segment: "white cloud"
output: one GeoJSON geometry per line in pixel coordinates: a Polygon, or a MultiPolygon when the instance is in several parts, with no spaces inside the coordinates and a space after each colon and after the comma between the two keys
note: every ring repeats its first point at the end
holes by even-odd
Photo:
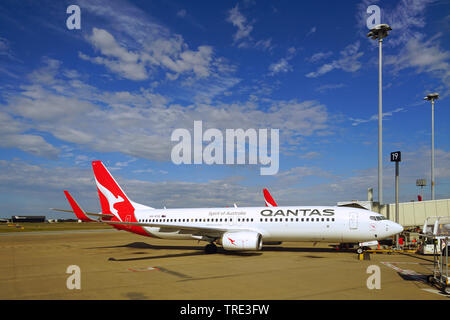
{"type": "Polygon", "coordinates": [[[127,161],[117,162],[115,164],[116,167],[127,167],[129,164],[134,162],[138,160],[135,158],[133,158],[127,161]]]}
{"type": "Polygon", "coordinates": [[[182,18],[186,16],[187,12],[185,9],[181,9],[177,12],[177,16],[178,16],[182,18]]]}
{"type": "MultiPolygon", "coordinates": [[[[386,5],[380,6],[381,12],[381,22],[389,25],[393,30],[389,35],[388,39],[383,43],[387,46],[396,46],[404,44],[410,39],[411,35],[416,33],[418,29],[424,28],[426,24],[425,17],[427,10],[427,6],[436,0],[402,0],[395,3],[395,6],[386,5]]],[[[360,36],[366,38],[371,42],[373,46],[377,46],[377,42],[369,39],[366,36],[369,30],[367,28],[366,21],[369,16],[366,11],[368,6],[379,3],[379,0],[364,0],[358,4],[357,17],[358,25],[361,31],[360,36]]]]}
{"type": "Polygon", "coordinates": [[[270,50],[274,47],[272,44],[272,38],[261,40],[256,41],[252,38],[251,33],[253,31],[254,27],[253,28],[254,21],[249,22],[245,16],[240,12],[238,3],[236,6],[228,11],[228,15],[226,21],[230,23],[237,28],[236,32],[233,36],[233,44],[240,48],[249,48],[251,47],[264,50],[270,50]]]}
{"type": "Polygon", "coordinates": [[[305,159],[312,159],[316,158],[320,156],[320,153],[312,151],[310,152],[308,152],[304,154],[300,155],[300,158],[305,159]]]}
{"type": "MultiPolygon", "coordinates": [[[[233,80],[230,84],[217,82],[201,87],[207,93],[198,97],[199,103],[185,106],[171,103],[171,99],[157,94],[146,88],[135,92],[120,91],[116,92],[100,90],[79,80],[75,86],[60,64],[50,61],[42,69],[34,71],[29,84],[21,86],[19,91],[5,92],[6,102],[0,110],[8,110],[10,116],[21,118],[19,123],[10,122],[5,117],[5,135],[26,133],[21,127],[20,122],[28,124],[24,130],[34,130],[51,135],[61,141],[74,143],[83,148],[100,152],[119,152],[133,157],[164,161],[169,161],[172,144],[170,140],[171,132],[176,128],[192,129],[194,120],[202,119],[205,127],[222,129],[231,128],[283,128],[282,136],[284,143],[289,143],[291,136],[309,136],[329,131],[328,114],[326,107],[315,101],[267,101],[265,110],[258,109],[253,103],[236,103],[228,104],[207,102],[216,94],[234,85],[233,80]],[[43,79],[52,86],[38,84],[43,79]],[[62,90],[53,90],[54,85],[58,86],[62,90]]],[[[43,149],[49,154],[57,150],[45,144],[43,149]]],[[[14,139],[22,148],[26,147],[25,142],[14,139]]],[[[46,141],[36,141],[42,144],[46,141]]]]}
{"type": "Polygon", "coordinates": [[[286,58],[283,58],[278,61],[279,62],[274,63],[269,66],[269,70],[271,75],[274,75],[281,72],[285,73],[293,70],[292,66],[289,64],[286,58]]]}
{"type": "Polygon", "coordinates": [[[361,64],[358,59],[364,54],[359,51],[360,43],[359,41],[349,45],[343,49],[340,53],[340,58],[332,61],[323,65],[317,69],[317,71],[306,74],[306,77],[315,78],[325,74],[333,70],[338,69],[348,72],[356,72],[361,68],[361,64]]]}
{"type": "Polygon", "coordinates": [[[336,89],[341,88],[346,86],[346,85],[342,83],[339,83],[335,84],[328,84],[322,85],[316,88],[315,90],[322,93],[328,90],[336,89]]]}
{"type": "MultiPolygon", "coordinates": [[[[352,125],[353,126],[357,126],[363,123],[366,123],[372,121],[377,121],[378,119],[378,114],[375,114],[370,117],[371,118],[365,119],[361,119],[349,118],[349,120],[353,122],[352,125]]],[[[383,112],[383,120],[388,120],[385,118],[392,116],[394,113],[403,112],[405,111],[405,108],[400,107],[392,111],[387,112],[383,112]]]]}
{"type": "Polygon", "coordinates": [[[201,45],[191,50],[181,35],[172,33],[169,29],[158,23],[145,12],[131,4],[118,1],[99,1],[95,2],[80,0],[80,5],[91,14],[100,17],[102,22],[106,22],[107,27],[94,27],[91,34],[85,38],[101,55],[94,57],[84,52],[79,52],[79,57],[93,63],[104,65],[112,72],[127,79],[138,81],[153,78],[160,72],[169,80],[177,80],[181,75],[194,76],[200,79],[215,75],[227,76],[220,73],[219,68],[231,68],[223,65],[223,58],[215,57],[212,46],[201,45]]]}
{"type": "Polygon", "coordinates": [[[180,36],[170,39],[160,39],[140,50],[136,52],[132,52],[117,43],[115,39],[110,33],[105,30],[94,28],[92,34],[88,39],[90,43],[106,57],[90,57],[83,53],[79,53],[79,57],[90,62],[104,65],[113,72],[130,80],[144,80],[149,77],[147,67],[161,67],[173,73],[168,73],[168,79],[176,80],[180,74],[187,73],[194,73],[197,77],[202,78],[210,76],[213,71],[213,50],[211,46],[199,46],[197,51],[186,49],[183,40],[180,36]]]}
{"type": "Polygon", "coordinates": [[[274,63],[269,66],[270,75],[272,76],[281,72],[285,73],[293,71],[293,67],[290,65],[288,61],[292,59],[295,56],[296,50],[294,47],[290,47],[287,51],[287,56],[274,63]]]}
{"type": "Polygon", "coordinates": [[[19,58],[17,58],[13,51],[11,47],[11,44],[9,40],[5,38],[1,37],[0,38],[0,56],[4,56],[13,61],[16,63],[18,62],[23,63],[19,58]]]}
{"type": "Polygon", "coordinates": [[[333,176],[328,172],[322,169],[315,167],[300,166],[298,167],[294,167],[288,170],[281,172],[276,175],[277,180],[277,184],[284,186],[289,186],[301,184],[305,178],[310,176],[321,177],[328,177],[328,178],[333,176]]]}
{"type": "Polygon", "coordinates": [[[112,71],[130,80],[144,80],[148,78],[147,72],[145,66],[139,53],[135,53],[130,51],[118,44],[114,37],[110,33],[105,30],[93,28],[92,35],[87,37],[89,42],[107,58],[97,57],[92,58],[82,53],[79,53],[79,57],[90,62],[104,65],[112,71]]]}
{"type": "Polygon", "coordinates": [[[28,153],[41,157],[51,159],[56,159],[58,155],[60,150],[48,143],[40,136],[29,134],[13,134],[11,135],[2,135],[0,141],[0,147],[5,148],[17,148],[28,153]]]}
{"type": "Polygon", "coordinates": [[[443,85],[441,95],[443,97],[450,94],[450,51],[441,50],[438,40],[441,34],[438,34],[428,40],[424,40],[424,35],[419,34],[415,37],[409,39],[397,55],[387,55],[385,59],[385,65],[390,66],[390,70],[395,73],[407,68],[411,68],[415,69],[417,73],[427,73],[432,77],[441,79],[443,85]]]}
{"type": "Polygon", "coordinates": [[[237,32],[234,34],[233,38],[235,43],[247,38],[251,39],[250,34],[253,29],[253,26],[249,23],[248,23],[246,18],[239,10],[238,4],[228,12],[229,14],[227,18],[227,21],[231,23],[236,27],[238,28],[237,32]]]}
{"type": "Polygon", "coordinates": [[[307,36],[309,36],[313,34],[317,31],[317,27],[313,26],[310,30],[306,35],[307,36]]]}
{"type": "Polygon", "coordinates": [[[313,55],[308,59],[306,59],[310,62],[314,63],[320,61],[320,60],[325,59],[331,56],[332,55],[332,51],[327,51],[329,52],[319,52],[313,55]]]}
{"type": "Polygon", "coordinates": [[[271,50],[274,46],[272,44],[272,38],[271,38],[264,40],[260,40],[255,43],[255,47],[264,50],[271,50]]]}

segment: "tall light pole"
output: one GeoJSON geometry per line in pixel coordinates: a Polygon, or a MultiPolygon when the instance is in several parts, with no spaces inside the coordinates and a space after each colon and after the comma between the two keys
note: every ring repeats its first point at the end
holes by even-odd
{"type": "Polygon", "coordinates": [[[380,206],[383,202],[382,177],[382,113],[382,44],[383,38],[388,37],[388,31],[393,30],[386,24],[378,24],[366,35],[372,39],[378,39],[379,45],[379,105],[378,122],[379,126],[378,135],[378,199],[380,206]]]}
{"type": "Polygon", "coordinates": [[[424,99],[425,100],[431,101],[431,107],[432,105],[431,112],[431,130],[432,132],[431,137],[432,135],[431,146],[431,199],[435,201],[435,190],[434,185],[435,187],[434,172],[434,101],[438,99],[440,94],[436,93],[432,93],[427,95],[424,99]]]}

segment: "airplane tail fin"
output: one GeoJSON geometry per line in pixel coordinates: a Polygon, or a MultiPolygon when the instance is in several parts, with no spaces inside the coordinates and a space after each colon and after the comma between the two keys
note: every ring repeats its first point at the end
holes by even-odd
{"type": "Polygon", "coordinates": [[[68,191],[64,191],[64,193],[66,197],[74,212],[78,219],[84,222],[96,222],[96,220],[94,220],[88,217],[84,211],[73,198],[68,191]]]}
{"type": "Polygon", "coordinates": [[[267,189],[263,189],[264,199],[265,197],[265,203],[266,207],[276,207],[277,205],[276,203],[272,197],[267,189]]]}
{"type": "Polygon", "coordinates": [[[92,165],[94,173],[102,211],[103,214],[111,214],[119,221],[126,221],[135,222],[136,220],[134,214],[135,210],[148,209],[153,209],[153,208],[136,203],[129,199],[110,173],[101,161],[93,161],[92,165]]]}
{"type": "Polygon", "coordinates": [[[118,184],[101,161],[93,161],[92,165],[94,173],[102,211],[102,213],[111,214],[119,221],[124,221],[134,222],[135,220],[134,214],[135,208],[132,203],[118,184]]]}

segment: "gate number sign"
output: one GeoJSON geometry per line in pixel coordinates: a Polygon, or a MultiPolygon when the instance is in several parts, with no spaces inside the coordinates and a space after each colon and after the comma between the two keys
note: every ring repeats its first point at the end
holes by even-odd
{"type": "Polygon", "coordinates": [[[399,151],[395,152],[391,152],[390,157],[390,161],[393,162],[401,162],[401,152],[399,151]]]}

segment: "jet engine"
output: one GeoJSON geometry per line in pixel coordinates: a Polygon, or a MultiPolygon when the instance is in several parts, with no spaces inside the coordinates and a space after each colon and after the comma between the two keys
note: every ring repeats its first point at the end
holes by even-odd
{"type": "Polygon", "coordinates": [[[262,246],[262,235],[256,232],[246,231],[242,231],[240,232],[228,232],[224,234],[221,240],[222,245],[225,250],[261,250],[262,246]]]}

